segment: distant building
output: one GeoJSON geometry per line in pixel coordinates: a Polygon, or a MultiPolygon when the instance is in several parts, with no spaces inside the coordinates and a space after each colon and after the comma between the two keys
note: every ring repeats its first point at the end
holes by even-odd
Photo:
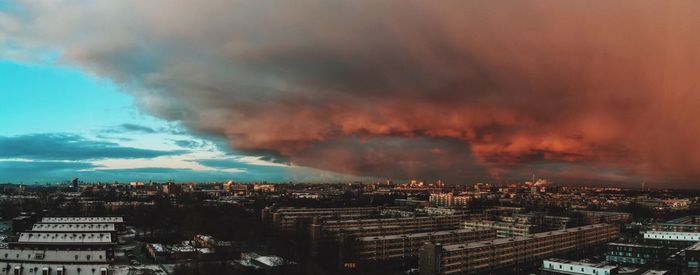
{"type": "Polygon", "coordinates": [[[660,262],[666,257],[666,250],[664,247],[660,246],[637,244],[623,243],[608,243],[607,245],[606,260],[610,262],[627,264],[642,265],[652,265],[660,262]]]}
{"type": "Polygon", "coordinates": [[[439,244],[426,244],[421,251],[420,262],[421,267],[420,271],[422,275],[453,274],[479,274],[483,273],[500,274],[511,274],[526,269],[540,266],[542,260],[552,257],[565,255],[570,256],[581,255],[596,249],[606,243],[619,237],[619,226],[607,224],[597,224],[561,230],[539,233],[524,237],[501,238],[488,241],[481,241],[443,246],[439,244]]]}
{"type": "Polygon", "coordinates": [[[700,216],[687,216],[665,222],[652,224],[651,228],[655,231],[663,231],[686,232],[700,232],[700,216]]]}
{"type": "Polygon", "coordinates": [[[194,241],[197,247],[210,249],[214,254],[220,258],[224,259],[239,258],[241,250],[239,245],[229,241],[222,241],[208,235],[195,235],[194,241]]]}
{"type": "Polygon", "coordinates": [[[75,189],[78,189],[79,187],[79,179],[77,177],[73,177],[71,182],[71,186],[75,189]]]}
{"type": "Polygon", "coordinates": [[[425,242],[431,242],[445,244],[454,244],[480,240],[492,239],[496,238],[496,234],[494,230],[484,229],[456,229],[458,230],[424,232],[419,233],[392,235],[362,237],[355,240],[355,255],[358,260],[380,260],[401,259],[409,257],[417,257],[420,249],[425,242]]]}
{"type": "Polygon", "coordinates": [[[253,186],[253,190],[257,192],[275,192],[276,188],[274,184],[254,184],[253,186]]]}
{"type": "Polygon", "coordinates": [[[497,237],[501,238],[505,237],[522,236],[526,236],[535,233],[539,232],[537,226],[529,224],[519,223],[500,222],[496,221],[478,220],[468,220],[463,223],[464,228],[489,229],[496,230],[497,237]]]}
{"type": "Polygon", "coordinates": [[[658,231],[646,231],[643,235],[646,242],[651,243],[657,245],[666,246],[676,248],[685,248],[696,243],[696,242],[700,242],[700,232],[680,232],[658,231]]]}
{"type": "Polygon", "coordinates": [[[583,217],[583,222],[586,224],[609,223],[623,223],[627,222],[631,220],[631,214],[622,212],[593,211],[578,211],[583,217]]]}
{"type": "Polygon", "coordinates": [[[454,203],[454,195],[451,193],[431,193],[429,199],[431,206],[446,207],[452,207],[454,203]]]}
{"type": "Polygon", "coordinates": [[[543,275],[555,275],[559,274],[582,275],[619,275],[619,266],[596,263],[579,262],[553,258],[551,258],[543,261],[541,270],[543,275]]]}

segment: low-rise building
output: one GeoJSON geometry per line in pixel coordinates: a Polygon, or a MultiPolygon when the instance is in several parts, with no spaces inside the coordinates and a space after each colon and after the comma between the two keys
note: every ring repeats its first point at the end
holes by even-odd
{"type": "Polygon", "coordinates": [[[645,241],[651,244],[671,247],[676,248],[685,248],[695,243],[700,241],[700,232],[681,232],[659,231],[648,231],[643,234],[645,241]]]}
{"type": "Polygon", "coordinates": [[[109,262],[106,251],[100,250],[81,251],[32,249],[0,249],[0,274],[21,275],[29,274],[54,275],[88,274],[103,275],[110,275],[109,262]]]}
{"type": "Polygon", "coordinates": [[[663,260],[666,254],[666,249],[661,246],[638,244],[612,242],[607,244],[606,260],[610,262],[619,263],[641,265],[647,265],[656,264],[663,260]]]}
{"type": "Polygon", "coordinates": [[[619,270],[618,266],[599,263],[580,262],[561,259],[551,258],[543,261],[541,270],[543,275],[556,275],[560,274],[583,275],[618,275],[619,270]]]}

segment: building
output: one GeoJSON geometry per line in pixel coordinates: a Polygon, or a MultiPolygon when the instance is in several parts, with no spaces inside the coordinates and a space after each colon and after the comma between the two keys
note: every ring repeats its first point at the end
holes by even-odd
{"type": "Polygon", "coordinates": [[[383,209],[389,209],[404,210],[408,207],[400,207],[361,207],[339,208],[296,208],[290,207],[275,209],[267,208],[262,211],[262,220],[271,222],[274,229],[279,232],[288,232],[298,230],[306,230],[314,219],[357,219],[378,217],[383,209]]]}
{"type": "Polygon", "coordinates": [[[12,219],[12,232],[14,233],[18,233],[29,229],[34,222],[34,218],[32,216],[28,215],[21,215],[23,216],[19,216],[12,219]]]}
{"type": "Polygon", "coordinates": [[[43,223],[77,223],[81,224],[96,223],[104,223],[121,224],[125,223],[123,217],[45,217],[40,221],[43,223]]]}
{"type": "Polygon", "coordinates": [[[656,245],[665,246],[676,248],[685,248],[696,243],[700,241],[700,232],[681,232],[659,231],[648,231],[644,233],[644,240],[649,243],[656,245]]]}
{"type": "Polygon", "coordinates": [[[42,233],[24,232],[20,234],[19,239],[15,242],[10,242],[8,245],[9,248],[18,249],[53,250],[103,250],[107,251],[107,257],[112,258],[116,243],[108,233],[42,233]]]}
{"type": "Polygon", "coordinates": [[[647,265],[656,264],[662,261],[666,255],[666,250],[664,247],[660,246],[637,244],[623,243],[612,242],[607,244],[606,260],[609,262],[639,265],[647,265]]]}
{"type": "Polygon", "coordinates": [[[562,259],[552,258],[543,261],[541,272],[542,275],[570,274],[591,275],[589,274],[598,275],[618,275],[619,267],[617,266],[598,263],[592,263],[571,261],[562,259]]]}
{"type": "Polygon", "coordinates": [[[0,274],[17,275],[39,274],[44,275],[64,275],[81,274],[110,275],[109,262],[106,250],[76,251],[48,250],[42,249],[0,249],[0,274]]]}
{"type": "Polygon", "coordinates": [[[598,249],[604,244],[619,237],[619,226],[607,224],[596,224],[562,230],[539,233],[524,237],[501,238],[488,241],[481,241],[450,245],[427,243],[422,249],[420,255],[421,275],[450,274],[508,274],[540,266],[542,260],[556,256],[577,256],[598,249]]]}
{"type": "Polygon", "coordinates": [[[116,237],[117,224],[123,225],[123,217],[43,217],[40,222],[31,226],[31,230],[20,233],[18,239],[15,241],[8,243],[8,247],[12,249],[47,250],[68,251],[86,251],[93,250],[106,252],[106,256],[110,261],[114,256],[114,250],[117,244],[116,237]]]}
{"type": "Polygon", "coordinates": [[[429,199],[431,206],[442,207],[452,207],[454,203],[454,197],[452,193],[431,193],[429,199]]]}
{"type": "Polygon", "coordinates": [[[466,215],[444,215],[442,216],[430,216],[399,218],[363,219],[335,220],[316,221],[311,225],[310,237],[313,243],[317,244],[324,241],[343,241],[349,238],[353,238],[369,236],[388,235],[413,233],[435,231],[452,230],[461,228],[464,220],[470,216],[466,215]]]}
{"type": "Polygon", "coordinates": [[[519,236],[525,236],[536,233],[540,231],[538,226],[530,224],[518,223],[513,223],[493,221],[481,220],[468,220],[463,223],[464,228],[489,229],[496,230],[497,237],[502,238],[506,237],[519,236]]]}
{"type": "Polygon", "coordinates": [[[145,246],[147,254],[152,258],[157,260],[162,259],[166,259],[164,258],[168,257],[168,253],[166,249],[162,244],[158,243],[149,243],[145,246]]]}
{"type": "Polygon", "coordinates": [[[211,250],[218,258],[226,259],[235,258],[239,257],[241,251],[240,246],[229,241],[225,241],[219,240],[211,236],[207,235],[195,235],[194,240],[197,247],[202,248],[207,248],[211,250]]]}
{"type": "Polygon", "coordinates": [[[663,231],[686,232],[700,232],[700,216],[687,216],[661,223],[656,223],[651,226],[652,230],[657,231],[663,231]]]}
{"type": "Polygon", "coordinates": [[[631,214],[622,212],[593,211],[576,211],[582,215],[584,225],[585,224],[610,223],[623,223],[631,221],[631,214]]]}
{"type": "Polygon", "coordinates": [[[685,249],[685,258],[686,266],[690,268],[696,268],[700,267],[700,242],[698,242],[685,249]]]}
{"type": "Polygon", "coordinates": [[[356,258],[361,261],[371,260],[375,261],[380,260],[384,260],[401,259],[409,257],[417,257],[420,249],[426,242],[431,242],[445,244],[452,244],[496,238],[496,234],[494,230],[486,229],[456,229],[458,230],[441,231],[418,233],[394,235],[374,236],[357,238],[354,243],[356,258]]]}
{"type": "Polygon", "coordinates": [[[111,223],[36,223],[31,227],[31,231],[36,233],[63,232],[105,232],[114,233],[116,232],[116,228],[115,224],[111,223]]]}

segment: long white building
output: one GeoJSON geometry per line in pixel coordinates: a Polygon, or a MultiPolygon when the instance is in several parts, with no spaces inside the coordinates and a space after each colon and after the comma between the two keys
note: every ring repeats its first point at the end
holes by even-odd
{"type": "Polygon", "coordinates": [[[109,275],[109,265],[106,251],[102,250],[82,251],[33,250],[29,249],[0,249],[0,274],[17,275],[32,275],[36,274],[45,275],[70,275],[74,274],[105,275],[109,275]]]}
{"type": "Polygon", "coordinates": [[[542,272],[543,275],[556,274],[587,275],[591,274],[596,275],[618,275],[619,266],[597,263],[580,262],[561,259],[551,258],[543,261],[542,272]]]}
{"type": "Polygon", "coordinates": [[[89,223],[109,223],[120,224],[124,223],[123,217],[45,217],[40,221],[43,223],[78,223],[82,224],[89,223]]]}
{"type": "Polygon", "coordinates": [[[35,232],[114,232],[117,230],[114,223],[37,223],[32,226],[31,232],[35,232]]]}

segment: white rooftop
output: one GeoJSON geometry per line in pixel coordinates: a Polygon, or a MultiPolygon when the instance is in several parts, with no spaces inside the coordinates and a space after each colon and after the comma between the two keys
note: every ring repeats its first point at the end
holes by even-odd
{"type": "Polygon", "coordinates": [[[102,243],[105,244],[112,243],[111,234],[107,233],[41,233],[25,232],[20,234],[18,243],[44,243],[67,244],[77,243],[84,244],[98,244],[102,243]]]}
{"type": "Polygon", "coordinates": [[[44,270],[47,270],[49,274],[56,274],[58,270],[62,270],[64,274],[100,274],[103,269],[109,274],[110,268],[108,264],[102,264],[98,263],[92,264],[74,264],[52,263],[24,263],[10,262],[0,259],[0,270],[6,269],[8,274],[16,274],[11,271],[19,268],[19,270],[25,270],[19,274],[42,274],[44,270]],[[36,272],[30,273],[30,270],[36,270],[36,272]]]}
{"type": "Polygon", "coordinates": [[[83,263],[88,262],[105,263],[107,259],[106,251],[102,250],[81,251],[53,250],[14,249],[0,249],[0,261],[15,262],[21,261],[26,262],[62,263],[71,263],[78,262],[83,263]]]}
{"type": "Polygon", "coordinates": [[[124,223],[123,217],[45,217],[40,221],[43,223],[124,223]]]}
{"type": "Polygon", "coordinates": [[[116,231],[115,224],[111,223],[37,223],[32,226],[32,231],[45,232],[105,232],[116,231]]]}

